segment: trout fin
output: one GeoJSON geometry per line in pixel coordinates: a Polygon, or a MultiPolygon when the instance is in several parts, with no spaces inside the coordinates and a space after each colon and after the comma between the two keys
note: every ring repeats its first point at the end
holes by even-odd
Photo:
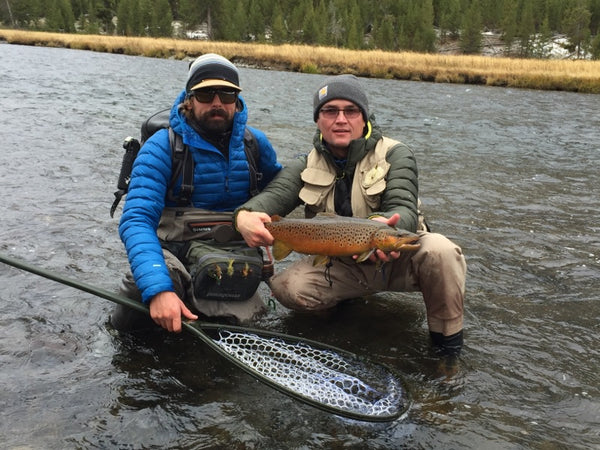
{"type": "Polygon", "coordinates": [[[281,241],[277,240],[275,240],[273,244],[273,257],[278,261],[283,259],[287,256],[292,252],[292,248],[288,247],[286,244],[281,241]]]}
{"type": "Polygon", "coordinates": [[[316,266],[325,265],[329,263],[330,261],[330,257],[325,255],[316,255],[314,258],[313,262],[313,266],[316,267],[316,266]]]}
{"type": "Polygon", "coordinates": [[[374,253],[375,249],[371,249],[371,250],[361,253],[356,260],[357,263],[360,263],[365,261],[366,260],[374,253]]]}

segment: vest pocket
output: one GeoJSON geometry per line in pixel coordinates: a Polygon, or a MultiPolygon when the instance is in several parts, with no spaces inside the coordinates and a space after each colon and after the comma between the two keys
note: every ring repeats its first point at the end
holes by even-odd
{"type": "Polygon", "coordinates": [[[380,198],[382,193],[385,189],[387,184],[385,178],[389,170],[390,165],[385,160],[379,162],[369,170],[363,172],[360,186],[365,202],[372,211],[378,209],[380,205],[380,198]]]}
{"type": "Polygon", "coordinates": [[[361,186],[363,193],[365,201],[369,208],[373,211],[379,209],[381,197],[381,193],[386,189],[386,183],[384,179],[381,180],[367,188],[361,186]]]}
{"type": "Polygon", "coordinates": [[[319,205],[324,202],[324,201],[333,188],[335,180],[335,175],[331,172],[313,168],[306,168],[301,174],[301,178],[304,184],[299,194],[300,199],[309,205],[319,205]]]}

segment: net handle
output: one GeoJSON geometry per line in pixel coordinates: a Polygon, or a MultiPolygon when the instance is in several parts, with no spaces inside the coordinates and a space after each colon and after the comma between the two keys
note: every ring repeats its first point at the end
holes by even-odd
{"type": "MultiPolygon", "coordinates": [[[[182,327],[203,342],[218,354],[242,370],[268,386],[288,396],[327,412],[334,413],[347,418],[371,422],[388,422],[396,419],[406,412],[408,403],[396,413],[388,415],[382,415],[376,416],[358,413],[323,404],[290,389],[283,387],[239,360],[219,346],[204,330],[222,330],[235,331],[241,333],[251,333],[261,336],[280,339],[284,341],[298,343],[317,348],[329,350],[352,359],[358,358],[356,355],[347,351],[315,341],[285,334],[274,332],[230,325],[207,323],[196,321],[192,322],[184,321],[182,327]]],[[[23,261],[0,253],[0,262],[91,294],[121,305],[129,307],[145,314],[149,314],[149,308],[142,303],[92,285],[65,277],[47,270],[33,266],[23,261]]]]}

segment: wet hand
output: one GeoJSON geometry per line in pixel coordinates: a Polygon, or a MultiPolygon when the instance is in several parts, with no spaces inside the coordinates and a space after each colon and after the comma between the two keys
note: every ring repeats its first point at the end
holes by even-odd
{"type": "Polygon", "coordinates": [[[264,223],[268,223],[272,221],[268,214],[262,212],[241,210],[237,213],[236,220],[236,227],[249,247],[257,247],[262,246],[266,247],[272,245],[273,241],[273,238],[269,231],[264,227],[264,223]]]}
{"type": "Polygon", "coordinates": [[[384,223],[391,227],[395,227],[399,220],[400,220],[400,216],[398,213],[394,213],[390,218],[388,218],[381,216],[376,216],[371,219],[380,222],[384,223]]]}
{"type": "Polygon", "coordinates": [[[383,252],[382,250],[376,249],[374,253],[371,255],[369,259],[373,262],[381,261],[386,262],[388,262],[399,258],[400,256],[400,252],[394,251],[387,253],[383,252]]]}
{"type": "Polygon", "coordinates": [[[182,326],[182,316],[191,320],[197,320],[198,316],[192,313],[178,296],[173,292],[165,291],[156,295],[151,299],[149,307],[151,318],[160,326],[171,332],[181,332],[182,326]]]}
{"type": "MultiPolygon", "coordinates": [[[[383,252],[382,250],[376,249],[373,253],[369,258],[370,261],[375,262],[381,261],[388,262],[400,258],[400,252],[393,251],[388,253],[383,252]]],[[[380,216],[373,217],[372,220],[387,224],[388,226],[393,227],[397,224],[400,219],[400,214],[396,213],[389,218],[384,217],[380,216]]]]}

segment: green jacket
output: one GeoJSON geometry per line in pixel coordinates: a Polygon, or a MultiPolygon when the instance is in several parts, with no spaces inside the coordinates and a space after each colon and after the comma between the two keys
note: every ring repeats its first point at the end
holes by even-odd
{"type": "MultiPolygon", "coordinates": [[[[397,143],[389,149],[386,155],[386,160],[390,165],[386,178],[386,186],[381,194],[379,211],[373,211],[371,215],[380,215],[389,217],[395,213],[401,214],[397,227],[416,232],[418,219],[418,170],[413,151],[407,146],[401,143],[397,143]]],[[[262,192],[242,205],[239,209],[243,209],[264,212],[270,215],[286,216],[302,203],[299,197],[299,193],[303,186],[301,175],[307,164],[307,157],[303,156],[287,165],[280,172],[262,192]]],[[[373,115],[370,119],[372,130],[368,138],[361,138],[351,142],[346,165],[344,169],[347,176],[352,179],[357,162],[364,158],[369,152],[373,151],[377,143],[383,136],[381,130],[376,124],[373,115]]],[[[318,129],[313,140],[314,148],[333,162],[333,158],[329,150],[323,142],[318,129]]]]}

